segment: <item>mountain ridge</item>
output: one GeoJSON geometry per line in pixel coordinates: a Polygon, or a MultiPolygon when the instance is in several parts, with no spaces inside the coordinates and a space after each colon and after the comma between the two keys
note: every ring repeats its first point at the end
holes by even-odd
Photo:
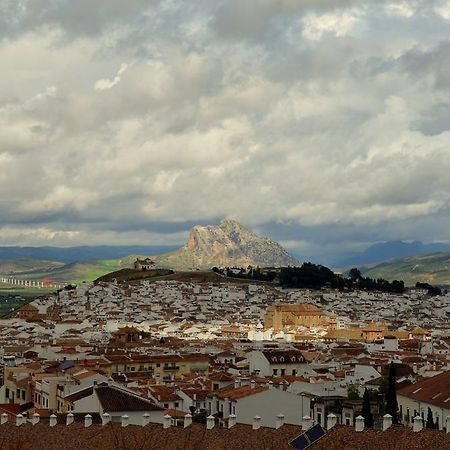
{"type": "Polygon", "coordinates": [[[444,243],[424,243],[420,241],[404,242],[406,241],[387,241],[373,244],[366,248],[364,251],[345,256],[333,262],[332,267],[346,267],[364,265],[371,265],[384,262],[408,257],[426,255],[441,252],[446,252],[450,251],[450,244],[444,243]]]}
{"type": "Polygon", "coordinates": [[[364,267],[360,267],[361,272],[366,276],[373,278],[397,279],[404,281],[406,285],[412,286],[419,282],[424,282],[437,285],[446,286],[450,285],[450,252],[435,252],[430,254],[420,255],[415,255],[383,262],[364,267]]]}
{"type": "Polygon", "coordinates": [[[246,267],[250,265],[263,267],[297,265],[298,261],[293,257],[278,243],[266,237],[260,237],[232,219],[223,219],[219,225],[195,226],[191,229],[186,244],[177,250],[166,254],[151,257],[154,261],[156,266],[178,270],[210,269],[215,266],[237,266],[246,267]]]}

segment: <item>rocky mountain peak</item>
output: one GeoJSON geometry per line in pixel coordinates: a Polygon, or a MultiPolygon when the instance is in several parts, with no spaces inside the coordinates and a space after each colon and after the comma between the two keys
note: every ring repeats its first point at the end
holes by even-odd
{"type": "Polygon", "coordinates": [[[183,247],[172,253],[155,257],[156,263],[160,266],[181,270],[192,269],[209,269],[215,266],[238,266],[245,267],[249,265],[263,267],[295,265],[299,262],[287,253],[278,243],[266,238],[258,236],[233,219],[223,219],[219,225],[197,226],[193,227],[189,234],[187,242],[183,247]]]}

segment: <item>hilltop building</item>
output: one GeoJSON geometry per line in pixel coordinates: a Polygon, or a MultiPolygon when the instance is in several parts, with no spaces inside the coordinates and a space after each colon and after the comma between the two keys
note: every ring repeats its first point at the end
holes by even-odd
{"type": "Polygon", "coordinates": [[[147,258],[142,260],[138,259],[134,262],[134,269],[137,270],[151,270],[155,268],[155,262],[150,259],[151,258],[147,258]]]}

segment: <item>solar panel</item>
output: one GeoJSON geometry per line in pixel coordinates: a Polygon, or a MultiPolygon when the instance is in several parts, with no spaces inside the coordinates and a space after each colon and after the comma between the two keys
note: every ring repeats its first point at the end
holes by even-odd
{"type": "Polygon", "coordinates": [[[288,444],[292,447],[297,450],[304,450],[308,448],[311,444],[310,443],[307,439],[304,433],[295,438],[288,444]]]}
{"type": "Polygon", "coordinates": [[[320,439],[320,438],[326,434],[324,430],[320,424],[316,424],[311,428],[294,439],[288,444],[297,450],[304,450],[310,447],[314,443],[320,439]]]}
{"type": "Polygon", "coordinates": [[[311,443],[315,442],[325,435],[325,431],[321,426],[320,424],[317,424],[305,432],[305,433],[311,442],[311,443]]]}

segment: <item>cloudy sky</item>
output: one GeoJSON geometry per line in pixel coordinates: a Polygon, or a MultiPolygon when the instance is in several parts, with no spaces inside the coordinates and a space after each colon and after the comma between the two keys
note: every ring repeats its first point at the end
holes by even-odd
{"type": "Polygon", "coordinates": [[[450,242],[450,0],[413,0],[401,1],[271,0],[0,0],[0,245],[156,244],[182,244],[191,225],[214,223],[225,217],[236,219],[253,230],[281,241],[293,252],[319,257],[365,247],[372,242],[395,239],[450,242]]]}

